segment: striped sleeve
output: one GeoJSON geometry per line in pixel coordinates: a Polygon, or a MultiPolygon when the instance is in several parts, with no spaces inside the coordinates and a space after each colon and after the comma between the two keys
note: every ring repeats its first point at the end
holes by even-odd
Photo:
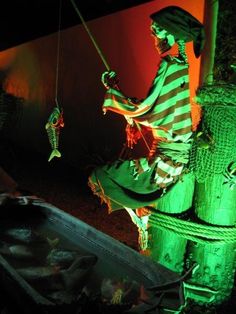
{"type": "Polygon", "coordinates": [[[191,135],[192,129],[190,98],[189,83],[188,64],[182,62],[177,60],[166,59],[164,58],[161,63],[156,77],[155,78],[147,97],[142,102],[134,103],[127,98],[121,91],[111,88],[106,92],[102,110],[109,110],[133,119],[138,123],[143,124],[151,128],[156,129],[160,128],[172,135],[191,135]]]}
{"type": "Polygon", "coordinates": [[[112,88],[108,89],[105,95],[103,106],[103,111],[109,110],[117,113],[131,118],[141,116],[149,111],[151,107],[155,104],[156,99],[161,91],[165,77],[166,70],[168,65],[165,59],[160,65],[157,75],[154,80],[150,91],[147,98],[140,102],[134,103],[120,91],[112,88]]]}

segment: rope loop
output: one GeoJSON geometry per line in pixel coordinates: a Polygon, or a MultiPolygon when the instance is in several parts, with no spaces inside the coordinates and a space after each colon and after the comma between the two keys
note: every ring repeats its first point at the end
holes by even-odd
{"type": "Polygon", "coordinates": [[[183,220],[179,218],[173,217],[164,213],[155,213],[150,214],[149,221],[149,225],[155,228],[172,232],[179,236],[191,241],[203,244],[217,244],[236,243],[236,226],[214,226],[188,220],[183,220]]]}

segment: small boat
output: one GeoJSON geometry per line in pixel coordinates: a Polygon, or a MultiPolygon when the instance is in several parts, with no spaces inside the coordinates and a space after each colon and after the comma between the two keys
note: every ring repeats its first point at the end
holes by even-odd
{"type": "MultiPolygon", "coordinates": [[[[70,313],[84,313],[78,310],[78,303],[81,307],[81,299],[97,296],[101,296],[101,287],[104,282],[116,282],[121,288],[126,286],[145,289],[147,287],[178,281],[178,275],[124,244],[49,203],[44,200],[34,196],[19,196],[14,198],[10,197],[0,207],[0,240],[4,245],[4,249],[0,253],[0,280],[2,289],[24,314],[40,314],[65,312],[70,313]],[[78,284],[74,281],[84,279],[78,284]],[[17,254],[15,252],[12,248],[17,248],[17,254]],[[22,254],[28,251],[32,254],[22,254]]],[[[115,298],[121,302],[121,298],[115,298]]],[[[107,304],[112,300],[106,300],[107,304]]]]}

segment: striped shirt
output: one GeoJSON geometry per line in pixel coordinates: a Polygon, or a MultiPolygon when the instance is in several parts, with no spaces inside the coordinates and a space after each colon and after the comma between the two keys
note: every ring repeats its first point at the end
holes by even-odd
{"type": "Polygon", "coordinates": [[[156,76],[147,97],[143,100],[137,103],[133,103],[118,90],[111,88],[106,92],[103,107],[104,111],[109,110],[133,119],[136,122],[154,129],[159,130],[160,136],[158,137],[163,137],[170,141],[181,141],[185,142],[192,134],[192,126],[189,85],[188,64],[182,62],[177,59],[171,59],[170,56],[163,58],[156,76]]]}
{"type": "Polygon", "coordinates": [[[146,98],[138,103],[134,103],[128,98],[121,93],[121,91],[111,88],[106,91],[103,107],[104,111],[109,110],[125,116],[127,119],[131,118],[137,123],[146,126],[155,131],[156,138],[163,138],[168,147],[162,148],[161,154],[158,155],[158,147],[154,145],[155,152],[150,151],[149,158],[141,158],[137,160],[130,160],[130,167],[133,168],[133,175],[136,181],[142,173],[150,174],[150,184],[154,183],[164,188],[177,180],[181,174],[187,161],[181,162],[179,157],[183,153],[187,155],[189,149],[182,150],[182,146],[178,149],[178,144],[185,143],[190,146],[188,143],[192,134],[192,127],[190,97],[189,84],[188,64],[177,59],[169,56],[163,58],[150,90],[146,98]],[[151,175],[152,170],[154,170],[155,176],[151,175]],[[153,163],[150,164],[150,155],[153,163]],[[177,158],[173,158],[176,154],[177,158]]]}

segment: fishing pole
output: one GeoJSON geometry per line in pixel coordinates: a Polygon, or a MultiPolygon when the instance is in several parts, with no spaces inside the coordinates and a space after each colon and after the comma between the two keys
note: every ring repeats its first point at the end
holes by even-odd
{"type": "MultiPolygon", "coordinates": [[[[111,69],[106,60],[104,55],[98,45],[95,39],[87,25],[81,13],[75,3],[74,0],[70,0],[73,6],[81,21],[91,40],[101,59],[104,64],[107,71],[111,71],[109,70],[111,69]]],[[[149,152],[150,152],[150,148],[141,130],[141,128],[139,124],[135,121],[134,122],[135,124],[138,129],[143,140],[149,152]]],[[[127,121],[127,118],[126,119],[127,121]]]]}
{"type": "Polygon", "coordinates": [[[71,2],[82,23],[90,38],[103,62],[107,70],[110,71],[110,67],[107,62],[101,50],[96,42],[96,41],[90,30],[87,25],[84,19],[74,1],[75,0],[71,0],[71,2]]]}

